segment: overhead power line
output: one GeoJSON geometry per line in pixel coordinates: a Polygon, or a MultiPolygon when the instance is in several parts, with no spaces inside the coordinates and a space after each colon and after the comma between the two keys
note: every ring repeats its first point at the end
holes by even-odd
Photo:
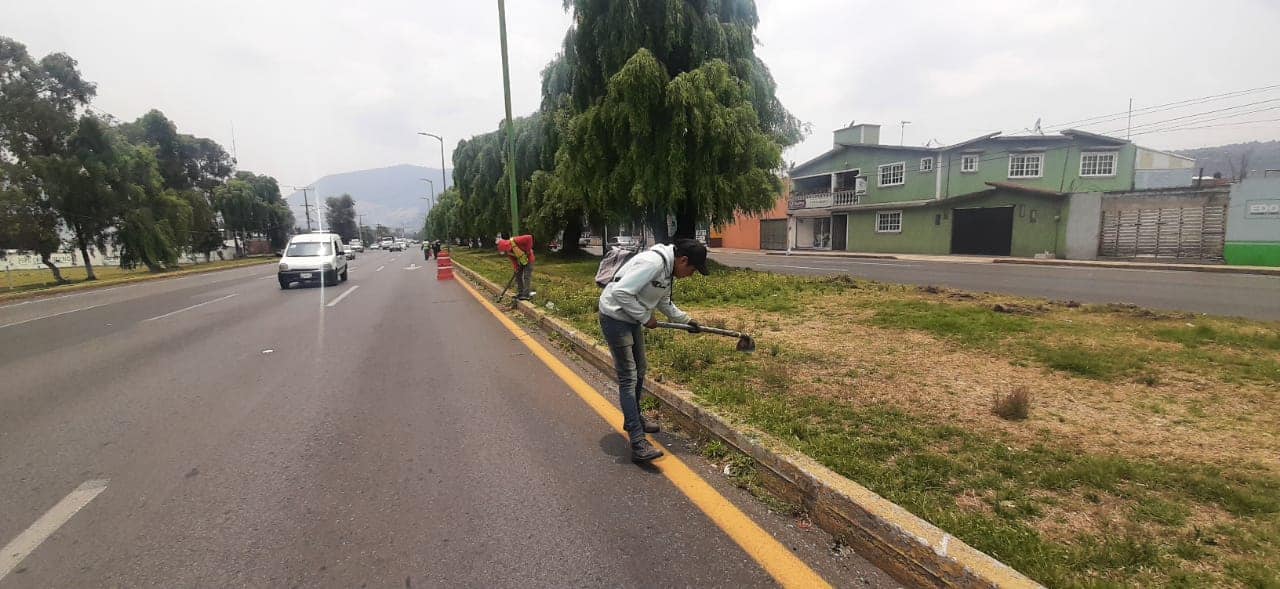
{"type": "MultiPolygon", "coordinates": [[[[1218,94],[1191,98],[1132,110],[1132,115],[1141,116],[1201,104],[1280,89],[1280,84],[1275,84],[1218,94]]],[[[1107,122],[1123,119],[1130,115],[1130,110],[1089,117],[1052,125],[1047,127],[1055,130],[1068,128],[1072,126],[1091,126],[1107,122]]]]}

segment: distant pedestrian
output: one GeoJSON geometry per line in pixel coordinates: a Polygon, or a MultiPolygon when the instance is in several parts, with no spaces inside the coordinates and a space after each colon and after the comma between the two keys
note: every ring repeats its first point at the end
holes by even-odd
{"type": "Polygon", "coordinates": [[[691,276],[695,271],[707,276],[707,248],[692,239],[677,239],[673,245],[659,244],[631,258],[617,272],[601,293],[598,304],[600,326],[614,361],[619,389],[619,400],[630,445],[632,461],[646,462],[662,456],[662,452],[652,446],[644,434],[659,432],[658,425],[647,421],[641,413],[640,404],[647,365],[644,328],[657,328],[654,310],[660,311],[673,322],[689,324],[693,333],[700,331],[700,326],[672,302],[671,297],[675,279],[691,276]]]}
{"type": "Polygon", "coordinates": [[[512,264],[518,288],[517,300],[529,300],[531,295],[533,266],[535,258],[533,250],[533,240],[532,235],[519,235],[512,239],[500,238],[497,242],[497,249],[508,257],[512,264]]]}
{"type": "Polygon", "coordinates": [[[432,251],[431,246],[431,242],[424,240],[422,243],[422,247],[424,255],[424,260],[430,260],[432,251]]]}
{"type": "Polygon", "coordinates": [[[436,240],[430,244],[430,252],[431,250],[436,258],[438,261],[442,245],[440,240],[436,240]]]}

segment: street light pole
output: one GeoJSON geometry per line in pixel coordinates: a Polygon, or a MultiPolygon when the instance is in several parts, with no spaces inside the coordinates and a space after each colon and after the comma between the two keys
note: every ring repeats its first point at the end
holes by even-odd
{"type": "Polygon", "coordinates": [[[428,183],[431,187],[431,197],[430,201],[431,207],[435,206],[436,201],[435,197],[434,184],[432,180],[425,178],[420,178],[420,180],[428,183]]]}
{"type": "Polygon", "coordinates": [[[429,136],[438,140],[440,144],[441,154],[441,158],[442,192],[446,190],[448,186],[445,173],[445,165],[444,144],[442,136],[427,132],[418,132],[419,135],[429,136]]]}
{"type": "Polygon", "coordinates": [[[507,170],[509,178],[510,192],[510,203],[512,219],[512,238],[519,234],[519,221],[515,163],[514,134],[511,100],[508,53],[505,20],[505,0],[498,0],[498,4],[502,65],[508,142],[507,157],[507,170]]]}

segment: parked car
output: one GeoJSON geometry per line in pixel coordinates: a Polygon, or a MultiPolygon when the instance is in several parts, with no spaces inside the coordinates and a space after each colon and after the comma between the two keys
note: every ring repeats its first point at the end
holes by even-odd
{"type": "Polygon", "coordinates": [[[621,249],[636,249],[640,246],[636,239],[630,236],[615,236],[608,239],[609,249],[623,248],[621,249]]]}
{"type": "Polygon", "coordinates": [[[288,289],[292,283],[321,283],[328,286],[335,285],[348,279],[347,259],[343,253],[341,241],[336,233],[313,233],[296,235],[290,240],[278,265],[278,279],[281,289],[288,289]]]}

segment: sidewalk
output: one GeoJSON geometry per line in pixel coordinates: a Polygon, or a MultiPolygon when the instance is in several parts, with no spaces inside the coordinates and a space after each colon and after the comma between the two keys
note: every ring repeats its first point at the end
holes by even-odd
{"type": "Polygon", "coordinates": [[[949,263],[1006,264],[1133,269],[1147,269],[1235,274],[1246,274],[1280,276],[1280,267],[1240,266],[1198,264],[1101,260],[1078,260],[1021,258],[986,256],[897,254],[798,250],[793,250],[789,253],[782,251],[751,250],[732,248],[714,248],[711,253],[749,254],[797,257],[875,259],[949,263]]]}

